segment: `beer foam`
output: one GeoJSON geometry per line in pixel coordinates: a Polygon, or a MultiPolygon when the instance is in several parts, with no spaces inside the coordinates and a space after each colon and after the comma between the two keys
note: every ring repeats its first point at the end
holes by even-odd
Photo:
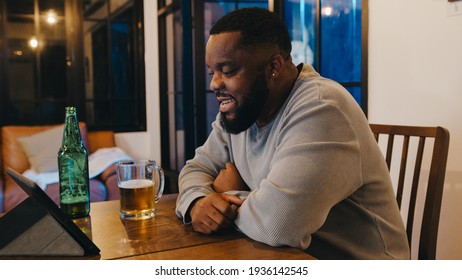
{"type": "Polygon", "coordinates": [[[152,181],[148,179],[133,179],[135,180],[131,180],[120,182],[119,181],[119,186],[120,188],[129,189],[146,188],[149,187],[153,187],[154,184],[153,181],[152,181]]]}

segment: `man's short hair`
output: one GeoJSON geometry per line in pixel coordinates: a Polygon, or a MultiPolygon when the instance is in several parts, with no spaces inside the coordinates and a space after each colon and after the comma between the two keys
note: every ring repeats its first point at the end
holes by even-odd
{"type": "Polygon", "coordinates": [[[241,32],[241,40],[238,47],[243,49],[270,46],[278,46],[285,59],[291,54],[291,42],[287,27],[283,21],[278,16],[266,9],[260,8],[241,8],[233,11],[220,18],[210,30],[210,35],[214,35],[227,32],[241,32]]]}

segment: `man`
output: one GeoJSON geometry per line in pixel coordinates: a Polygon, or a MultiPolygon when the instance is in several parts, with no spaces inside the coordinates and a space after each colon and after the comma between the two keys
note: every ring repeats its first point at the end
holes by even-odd
{"type": "Polygon", "coordinates": [[[337,83],[319,76],[310,65],[293,65],[290,54],[291,44],[287,28],[279,18],[265,9],[247,8],[231,12],[218,21],[211,30],[206,49],[206,62],[212,77],[210,87],[218,97],[220,111],[207,141],[197,149],[195,157],[187,162],[180,174],[177,214],[186,223],[191,223],[196,231],[209,234],[234,226],[252,239],[274,246],[290,246],[300,248],[321,259],[408,259],[410,255],[404,227],[396,202],[387,168],[364,114],[349,93],[337,83]]]}

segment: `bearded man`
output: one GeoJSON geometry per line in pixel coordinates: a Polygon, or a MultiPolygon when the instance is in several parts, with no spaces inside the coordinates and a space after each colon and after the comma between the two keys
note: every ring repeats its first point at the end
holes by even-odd
{"type": "Polygon", "coordinates": [[[212,76],[210,87],[216,94],[219,104],[219,113],[207,141],[197,149],[194,158],[187,161],[180,174],[176,214],[187,224],[191,223],[196,231],[207,234],[234,227],[253,239],[274,246],[290,246],[300,248],[321,259],[410,259],[410,253],[403,222],[399,212],[387,167],[364,114],[349,92],[336,82],[322,77],[309,65],[293,65],[291,57],[291,43],[287,27],[277,16],[267,10],[258,8],[245,8],[236,10],[224,16],[212,27],[206,49],[206,63],[212,76]]]}

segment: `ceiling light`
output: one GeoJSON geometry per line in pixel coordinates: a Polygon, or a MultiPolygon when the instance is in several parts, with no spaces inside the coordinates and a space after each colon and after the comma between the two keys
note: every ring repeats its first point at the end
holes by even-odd
{"type": "Polygon", "coordinates": [[[328,6],[323,8],[322,9],[322,14],[326,16],[331,16],[333,11],[332,7],[328,6]]]}
{"type": "Polygon", "coordinates": [[[32,37],[29,41],[29,46],[34,49],[37,48],[38,44],[38,42],[36,38],[34,37],[32,37]]]}
{"type": "Polygon", "coordinates": [[[57,22],[57,17],[56,13],[52,10],[48,11],[46,15],[46,19],[47,23],[53,25],[51,24],[56,24],[57,22]]]}

